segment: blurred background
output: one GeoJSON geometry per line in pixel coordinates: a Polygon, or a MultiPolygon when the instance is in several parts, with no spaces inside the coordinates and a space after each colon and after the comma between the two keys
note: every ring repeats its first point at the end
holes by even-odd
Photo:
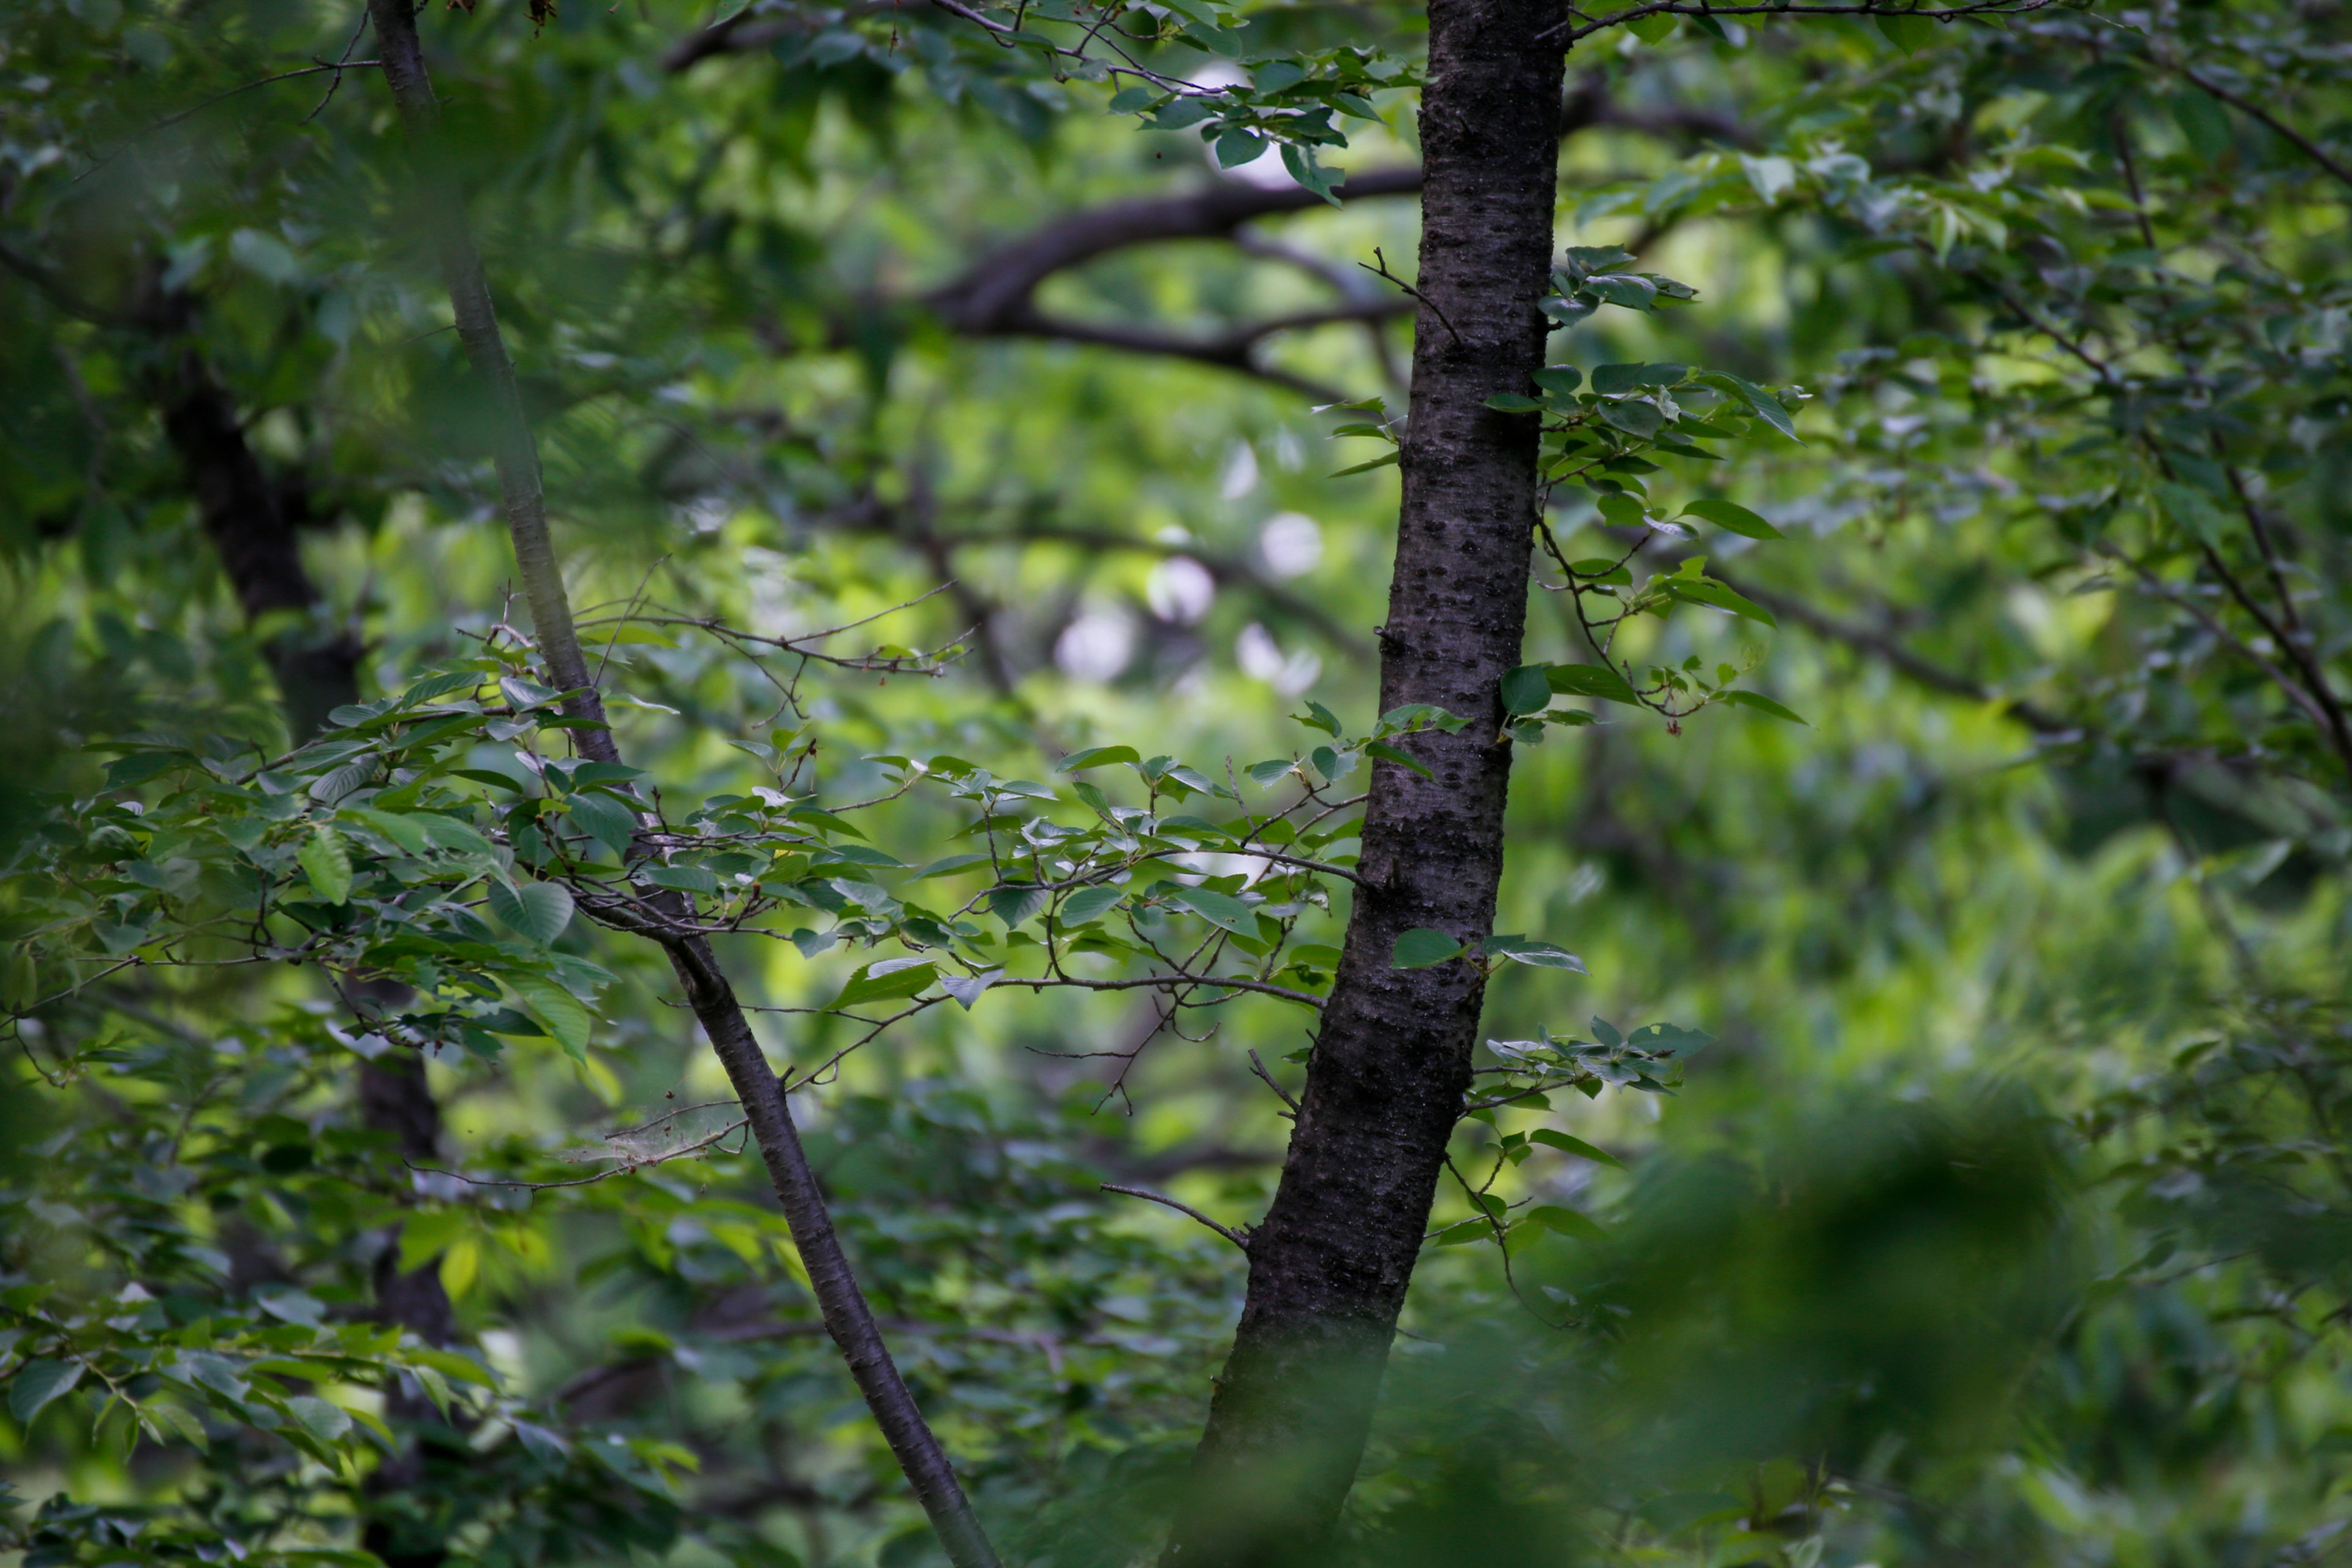
{"type": "MultiPolygon", "coordinates": [[[[1507,1042],[1667,1021],[1713,1036],[1670,1098],[1616,1089],[1465,1122],[1341,1549],[1369,1563],[2315,1563],[2337,1550],[2347,1473],[2347,765],[2335,690],[2347,568],[2347,16],[2286,1],[2039,13],[1999,26],[1725,21],[1592,40],[1570,57],[1559,243],[1622,246],[1699,294],[1674,311],[1607,310],[1553,340],[1557,362],[1686,361],[1802,390],[1795,441],[1653,482],[1752,506],[1786,533],[1710,562],[1780,624],[1689,616],[1629,632],[1643,658],[1741,662],[1806,724],[1715,708],[1679,728],[1628,708],[1519,752],[1500,929],[1565,944],[1590,973],[1514,968],[1489,991],[1485,1034],[1507,1042]],[[1454,1229],[1490,1190],[1565,1216],[1501,1246],[1454,1229]],[[2220,476],[2154,470],[2151,428],[2220,476]]],[[[422,17],[449,123],[434,153],[463,184],[535,419],[576,605],[655,605],[777,636],[876,616],[874,642],[968,649],[939,679],[808,673],[791,704],[735,647],[687,628],[596,649],[625,749],[679,800],[756,782],[743,742],[810,725],[829,799],[887,789],[876,754],[950,753],[1034,780],[1079,746],[1130,742],[1211,773],[1303,750],[1305,700],[1370,722],[1397,486],[1340,402],[1404,409],[1411,302],[1363,265],[1415,253],[1413,92],[1392,86],[1350,128],[1344,203],[1301,193],[1273,153],[1224,169],[1197,135],[1105,112],[1111,91],[914,6],[566,5],[548,22],[494,0],[422,17]]],[[[754,1157],[716,1147],[586,1185],[541,1186],[708,1139],[726,1088],[657,965],[575,926],[563,943],[618,973],[584,1064],[540,1041],[428,1066],[427,1161],[366,1110],[364,1052],[307,972],[194,970],[49,997],[34,929],[5,930],[12,1027],[0,1134],[0,1373],[16,1375],[0,1445],[25,1568],[171,1561],[902,1565],[935,1550],[818,1322],[754,1157]],[[405,1463],[340,1469],[257,1428],[151,1433],[94,1377],[56,1390],[19,1349],[66,1319],[160,1342],[197,1324],[361,1321],[400,1271],[436,1279],[455,1335],[533,1415],[430,1433],[405,1463]]],[[[499,624],[512,576],[477,410],[402,175],[390,104],[351,8],[298,0],[6,0],[0,12],[1,851],[16,858],[54,803],[137,784],[102,741],[217,732],[276,746],[499,624]]],[[[1270,1195],[1286,1133],[1307,1014],[1244,997],[1200,1040],[1162,1033],[1142,1000],[997,991],[865,1047],[794,1101],[878,1315],[1011,1562],[1072,1567],[1147,1561],[1238,1309],[1244,1260],[1207,1227],[1098,1184],[1144,1185],[1239,1226],[1270,1195]]],[[[1262,47],[1418,49],[1412,11],[1304,3],[1254,15],[1262,47]]],[[[835,994],[858,957],[746,939],[727,953],[749,1003],[806,1007],[835,994]]],[[[915,798],[869,830],[910,866],[958,852],[960,818],[915,798]]],[[[770,1056],[809,1069],[853,1038],[840,1017],[765,1014],[770,1056]]],[[[1528,659],[1570,657],[1574,617],[1536,585],[1528,659]]],[[[1629,542],[1563,493],[1552,526],[1611,555],[1629,542]]],[[[1233,64],[1170,44],[1160,58],[1205,79],[1233,64]]]]}

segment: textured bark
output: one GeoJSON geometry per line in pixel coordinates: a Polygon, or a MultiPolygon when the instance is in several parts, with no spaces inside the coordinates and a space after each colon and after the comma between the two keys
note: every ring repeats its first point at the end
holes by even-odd
{"type": "MultiPolygon", "coordinates": [[[[827,1326],[881,1431],[955,1568],[998,1568],[998,1561],[950,1464],[902,1379],[840,1244],[791,1115],[789,1104],[708,942],[670,933],[660,940],[745,1112],[827,1326]]],[[[550,533],[536,446],[463,208],[449,184],[425,175],[417,184],[468,363],[489,395],[492,445],[509,530],[541,656],[572,715],[593,724],[574,732],[583,753],[600,761],[620,760],[580,646],[550,533]]],[[[412,142],[426,144],[435,133],[439,115],[408,0],[368,0],[384,74],[412,142]]],[[[684,911],[675,894],[648,899],[657,915],[673,920],[684,911]]]]}
{"type": "Polygon", "coordinates": [[[1177,1522],[1166,1561],[1191,1568],[1312,1558],[1350,1487],[1443,1163],[1469,1083],[1484,980],[1464,961],[1408,972],[1390,967],[1396,937],[1420,926],[1474,940],[1490,933],[1501,865],[1509,746],[1498,743],[1500,677],[1519,661],[1537,496],[1537,423],[1485,408],[1490,395],[1528,392],[1547,338],[1539,309],[1551,253],[1562,58],[1530,42],[1565,15],[1559,0],[1433,0],[1422,126],[1424,172],[1416,342],[1395,564],[1382,647],[1381,706],[1432,702],[1474,721],[1459,733],[1412,742],[1434,778],[1381,763],[1371,778],[1355,903],[1277,1194],[1251,1240],[1247,1300],[1195,1464],[1195,1497],[1177,1522]]]}

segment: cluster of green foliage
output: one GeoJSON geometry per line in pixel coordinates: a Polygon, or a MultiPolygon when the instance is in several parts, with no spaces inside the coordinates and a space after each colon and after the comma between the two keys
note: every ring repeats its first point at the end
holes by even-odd
{"type": "MultiPolygon", "coordinates": [[[[1240,1300],[1228,1238],[1124,1190],[1161,1190],[1238,1234],[1271,1188],[1304,1035],[1338,963],[1360,780],[1456,715],[1380,706],[1372,666],[1395,485],[1341,442],[1397,439],[1402,328],[1383,257],[1411,253],[1411,207],[1336,180],[1412,161],[1419,15],[1304,4],[499,7],[426,17],[449,123],[434,154],[466,187],[532,413],[593,665],[633,767],[589,761],[517,616],[479,407],[414,222],[389,107],[348,11],[305,3],[6,0],[0,19],[0,521],[9,606],[0,783],[0,1543],[32,1568],[121,1563],[919,1563],[929,1542],[820,1326],[805,1273],[646,926],[685,921],[722,947],[760,1018],[884,1331],[1013,1562],[1116,1564],[1149,1556],[1240,1300]],[[959,327],[944,291],[1008,247],[1087,214],[1274,166],[1320,199],[1191,245],[1119,244],[1053,271],[1016,326],[959,327]],[[186,409],[218,388],[317,592],[259,610],[236,598],[186,409]],[[415,1056],[442,1110],[437,1163],[412,1158],[363,1102],[366,1072],[415,1056]],[[315,736],[283,709],[290,653],[343,648],[359,687],[315,736]],[[386,1280],[424,1270],[456,1306],[455,1343],[384,1319],[386,1280]]],[[[2352,1274],[2352,1042],[2345,1012],[2352,692],[2352,26],[2335,5],[2226,0],[1853,19],[1694,5],[1596,7],[1575,21],[1550,367],[1492,407],[1542,427],[1536,629],[1497,697],[1519,757],[1498,935],[1410,934],[1391,962],[1487,968],[1486,1035],[1345,1547],[1369,1563],[2315,1563],[2341,1542],[2351,1409],[2338,1367],[2352,1274]]]]}

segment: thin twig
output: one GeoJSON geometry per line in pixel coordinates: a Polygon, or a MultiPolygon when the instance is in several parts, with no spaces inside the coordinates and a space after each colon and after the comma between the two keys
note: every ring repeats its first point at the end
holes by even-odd
{"type": "Polygon", "coordinates": [[[1247,1254],[1250,1247],[1245,1233],[1225,1226],[1199,1211],[1173,1198],[1141,1188],[1109,1183],[1100,1184],[1100,1190],[1136,1197],[1158,1204],[1185,1215],[1220,1235],[1247,1254]]]}
{"type": "Polygon", "coordinates": [[[1288,1106],[1291,1113],[1295,1116],[1301,1110],[1300,1103],[1271,1076],[1254,1047],[1247,1051],[1254,1073],[1288,1106]]]}

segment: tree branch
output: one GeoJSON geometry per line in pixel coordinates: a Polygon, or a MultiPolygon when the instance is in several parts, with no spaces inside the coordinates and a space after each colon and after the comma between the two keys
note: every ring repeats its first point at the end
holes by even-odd
{"type": "MultiPolygon", "coordinates": [[[[777,1079],[706,939],[691,935],[662,944],[750,1121],[823,1317],[872,1414],[956,1568],[999,1568],[999,1563],[948,1460],[897,1368],[842,1247],[777,1079]]],[[[510,535],[543,657],[571,713],[593,725],[575,731],[582,752],[598,761],[620,760],[574,629],[566,590],[553,555],[535,445],[461,202],[452,185],[425,168],[439,116],[409,0],[369,0],[385,76],[419,161],[418,184],[460,334],[475,374],[487,384],[493,450],[510,535]]]]}

